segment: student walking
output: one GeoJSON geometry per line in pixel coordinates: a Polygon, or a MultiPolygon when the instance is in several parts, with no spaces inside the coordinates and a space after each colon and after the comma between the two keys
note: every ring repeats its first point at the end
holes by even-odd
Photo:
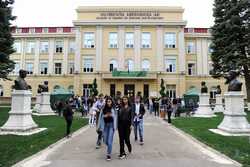
{"type": "Polygon", "coordinates": [[[66,137],[68,137],[69,139],[70,135],[70,131],[73,120],[73,116],[74,112],[73,113],[72,108],[70,104],[69,105],[69,101],[66,101],[65,109],[64,110],[63,115],[66,121],[66,137]]]}
{"type": "Polygon", "coordinates": [[[129,153],[133,152],[132,151],[132,147],[130,141],[130,136],[132,125],[133,116],[132,109],[129,103],[129,100],[127,96],[124,96],[122,99],[122,105],[121,109],[118,113],[118,129],[119,137],[120,149],[120,153],[119,157],[120,159],[124,159],[126,157],[125,148],[124,150],[125,143],[126,143],[128,150],[129,153]]]}
{"type": "Polygon", "coordinates": [[[117,123],[117,118],[113,102],[111,97],[106,97],[106,101],[105,105],[103,109],[100,113],[98,126],[98,130],[103,132],[104,141],[107,147],[107,153],[106,160],[109,161],[111,160],[112,147],[113,143],[113,139],[114,133],[116,129],[117,123]]]}
{"type": "Polygon", "coordinates": [[[138,132],[139,130],[140,144],[141,145],[145,144],[144,143],[143,136],[143,117],[145,113],[145,109],[143,104],[141,103],[140,98],[141,97],[136,97],[135,102],[132,107],[132,109],[134,117],[133,121],[134,129],[135,141],[139,140],[138,139],[138,132]]]}

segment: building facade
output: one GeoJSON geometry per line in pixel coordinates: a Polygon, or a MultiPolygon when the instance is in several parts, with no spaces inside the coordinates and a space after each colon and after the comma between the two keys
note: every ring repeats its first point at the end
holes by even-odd
{"type": "MultiPolygon", "coordinates": [[[[68,89],[79,95],[89,95],[92,82],[96,77],[99,92],[110,95],[114,95],[118,90],[124,94],[135,94],[140,91],[143,96],[155,96],[159,95],[161,78],[165,80],[167,94],[171,97],[181,97],[185,92],[191,88],[195,88],[199,91],[201,81],[206,81],[210,91],[214,93],[216,85],[220,84],[225,92],[224,80],[215,80],[208,74],[212,67],[210,43],[211,43],[211,35],[208,28],[186,28],[186,23],[183,19],[184,8],[179,7],[129,7],[80,7],[76,10],[77,14],[77,19],[73,21],[74,27],[33,27],[17,28],[13,29],[13,35],[15,39],[14,47],[16,51],[10,58],[16,62],[15,69],[11,75],[10,73],[10,78],[16,78],[19,70],[24,69],[28,71],[27,81],[32,87],[33,96],[35,96],[38,85],[42,83],[46,80],[49,81],[49,89],[52,91],[61,87],[68,89]]],[[[14,81],[0,81],[0,89],[1,95],[7,97],[11,96],[11,86],[14,81]]]]}

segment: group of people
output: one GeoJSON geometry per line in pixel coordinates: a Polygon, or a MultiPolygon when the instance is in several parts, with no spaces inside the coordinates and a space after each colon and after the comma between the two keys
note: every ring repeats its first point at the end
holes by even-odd
{"type": "Polygon", "coordinates": [[[97,136],[96,149],[100,149],[103,140],[107,147],[107,153],[106,158],[108,161],[111,160],[112,149],[113,143],[113,138],[116,130],[118,130],[119,138],[120,150],[119,159],[123,159],[128,155],[125,151],[125,143],[128,150],[129,155],[132,151],[132,146],[130,140],[130,135],[133,126],[134,128],[135,141],[138,141],[138,130],[139,132],[139,141],[142,146],[144,144],[143,131],[143,118],[145,111],[144,104],[141,103],[141,97],[136,97],[134,102],[135,103],[131,104],[130,99],[126,96],[119,98],[114,99],[108,95],[104,98],[103,94],[100,94],[97,101],[93,105],[92,110],[96,111],[96,128],[97,136]]]}

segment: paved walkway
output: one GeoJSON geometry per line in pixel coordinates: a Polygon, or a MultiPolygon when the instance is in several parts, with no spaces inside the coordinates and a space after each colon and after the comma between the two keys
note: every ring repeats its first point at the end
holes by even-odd
{"type": "MultiPolygon", "coordinates": [[[[133,154],[126,159],[122,160],[118,159],[119,147],[117,133],[114,142],[113,153],[111,162],[106,162],[105,157],[106,148],[104,145],[101,149],[97,150],[95,148],[96,137],[95,128],[90,128],[81,134],[73,138],[51,153],[41,162],[36,163],[36,167],[39,164],[43,166],[52,167],[134,167],[132,166],[139,167],[233,167],[237,166],[229,160],[224,158],[205,149],[198,144],[194,142],[177,131],[171,126],[157,118],[147,116],[145,119],[145,145],[141,146],[132,140],[133,150],[133,154]]],[[[131,134],[131,139],[133,139],[135,135],[131,134]]]]}

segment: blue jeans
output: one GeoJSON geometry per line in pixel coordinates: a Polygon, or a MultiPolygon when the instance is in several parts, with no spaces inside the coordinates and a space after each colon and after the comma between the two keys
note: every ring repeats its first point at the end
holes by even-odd
{"type": "Polygon", "coordinates": [[[134,130],[135,140],[139,139],[138,138],[137,136],[139,136],[137,134],[139,130],[140,143],[141,142],[143,142],[143,119],[139,120],[141,121],[135,121],[134,124],[134,130]]]}
{"type": "Polygon", "coordinates": [[[149,110],[150,114],[152,114],[154,110],[153,105],[149,105],[149,110]]]}
{"type": "Polygon", "coordinates": [[[112,151],[113,140],[114,132],[114,126],[113,124],[115,123],[111,122],[113,123],[105,123],[103,135],[104,137],[104,141],[107,146],[107,154],[110,155],[111,155],[112,151]]]}

